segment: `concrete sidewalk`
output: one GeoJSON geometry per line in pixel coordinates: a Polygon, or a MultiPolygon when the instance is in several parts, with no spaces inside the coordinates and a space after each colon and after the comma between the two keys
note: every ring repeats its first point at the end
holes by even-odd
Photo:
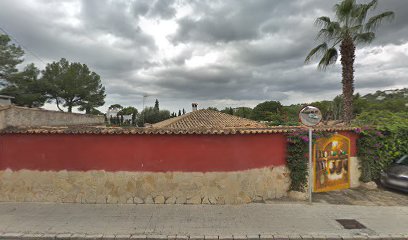
{"type": "Polygon", "coordinates": [[[249,239],[310,239],[364,239],[368,238],[399,239],[408,239],[408,207],[331,205],[325,204],[316,204],[310,205],[299,203],[256,204],[240,205],[139,205],[57,204],[35,203],[0,203],[0,239],[20,238],[25,239],[150,239],[249,239]],[[366,229],[352,230],[345,229],[334,219],[355,219],[367,227],[366,229]]]}

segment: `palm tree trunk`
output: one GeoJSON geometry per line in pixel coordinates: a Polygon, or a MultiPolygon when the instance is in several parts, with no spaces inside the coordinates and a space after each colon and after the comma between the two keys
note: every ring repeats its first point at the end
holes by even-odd
{"type": "Polygon", "coordinates": [[[353,117],[353,103],[354,81],[354,70],[355,50],[355,46],[351,36],[346,36],[342,42],[340,46],[341,57],[342,71],[342,76],[343,98],[343,120],[346,124],[350,124],[353,117]]]}

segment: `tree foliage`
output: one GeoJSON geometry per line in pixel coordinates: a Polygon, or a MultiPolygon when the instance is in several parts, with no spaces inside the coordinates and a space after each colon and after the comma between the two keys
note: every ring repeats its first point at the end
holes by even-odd
{"type": "Polygon", "coordinates": [[[218,111],[219,111],[218,108],[214,107],[208,107],[207,110],[218,111]]]}
{"type": "Polygon", "coordinates": [[[282,109],[283,107],[279,101],[266,101],[264,102],[259,104],[252,110],[251,115],[251,119],[259,121],[267,121],[274,125],[279,125],[283,122],[284,118],[283,114],[282,113],[282,109]]]}
{"type": "Polygon", "coordinates": [[[154,109],[158,111],[160,110],[159,107],[159,103],[158,99],[155,100],[154,109]]]}
{"type": "Polygon", "coordinates": [[[234,115],[237,116],[244,118],[248,118],[248,120],[251,116],[252,112],[252,108],[246,107],[239,107],[234,111],[234,115]]]}
{"type": "Polygon", "coordinates": [[[143,126],[147,123],[152,124],[165,120],[170,118],[170,112],[167,110],[158,110],[154,107],[150,107],[146,108],[141,112],[139,117],[137,121],[137,125],[139,126],[143,126]]]}
{"type": "Polygon", "coordinates": [[[343,104],[342,95],[337,95],[333,100],[329,101],[324,101],[312,102],[310,105],[317,107],[321,111],[322,115],[322,119],[323,121],[334,120],[339,120],[342,118],[343,112],[343,104]]]}
{"type": "Polygon", "coordinates": [[[112,110],[113,109],[123,109],[123,106],[119,104],[114,104],[110,105],[108,109],[112,110]]]}
{"type": "Polygon", "coordinates": [[[408,127],[408,112],[393,112],[384,110],[378,111],[380,110],[369,110],[371,111],[366,111],[361,114],[354,120],[353,124],[357,126],[375,126],[377,129],[387,131],[396,131],[401,128],[408,127]]]}
{"type": "Polygon", "coordinates": [[[234,115],[234,109],[231,107],[227,107],[222,110],[220,112],[232,115],[234,115]]]}
{"type": "Polygon", "coordinates": [[[106,115],[103,113],[99,110],[95,108],[93,108],[86,114],[97,115],[106,115]]]}
{"type": "Polygon", "coordinates": [[[135,107],[129,106],[130,107],[126,107],[120,110],[117,114],[118,115],[128,115],[137,114],[138,112],[138,111],[135,107]]]}
{"type": "Polygon", "coordinates": [[[40,72],[33,64],[29,64],[24,70],[20,72],[15,73],[9,76],[7,86],[1,90],[0,89],[0,94],[2,94],[14,97],[12,100],[13,103],[19,106],[32,107],[40,107],[44,105],[46,98],[44,95],[43,86],[42,82],[38,78],[40,72]]]}
{"type": "Polygon", "coordinates": [[[380,172],[390,165],[393,160],[408,152],[408,112],[395,112],[374,110],[364,112],[357,117],[354,123],[359,126],[365,126],[361,132],[358,141],[358,154],[362,172],[361,179],[362,181],[366,182],[379,179],[380,175],[380,172]]]}
{"type": "Polygon", "coordinates": [[[77,108],[81,111],[85,111],[86,114],[92,114],[92,112],[96,112],[97,111],[96,107],[103,106],[105,102],[104,99],[106,96],[104,88],[105,87],[99,88],[100,87],[96,88],[90,89],[90,91],[79,103],[79,108],[77,108]]]}
{"type": "Polygon", "coordinates": [[[0,86],[5,85],[9,82],[10,78],[13,74],[17,73],[18,71],[16,66],[21,63],[23,62],[23,58],[24,52],[20,47],[10,43],[11,40],[9,36],[1,34],[0,35],[0,86]]]}
{"type": "Polygon", "coordinates": [[[284,123],[282,124],[287,125],[298,125],[299,123],[299,119],[298,115],[303,106],[302,104],[293,104],[291,105],[282,107],[284,123]]]}
{"type": "MultiPolygon", "coordinates": [[[[316,101],[310,103],[294,104],[286,106],[279,106],[278,102],[271,101],[266,103],[264,102],[259,104],[253,109],[246,107],[238,107],[233,109],[229,107],[226,107],[222,112],[228,113],[233,110],[233,115],[260,121],[267,121],[271,125],[299,125],[299,119],[298,115],[300,110],[307,105],[311,105],[317,107],[321,110],[323,121],[340,121],[343,113],[343,105],[342,96],[338,95],[331,100],[316,101]]],[[[408,112],[408,88],[380,91],[362,96],[358,93],[353,96],[353,118],[360,115],[373,110],[383,111],[383,110],[395,113],[402,112],[408,112]]],[[[214,108],[206,108],[208,109],[215,110],[214,108]]]]}
{"type": "Polygon", "coordinates": [[[73,107],[79,106],[84,110],[89,111],[93,108],[104,105],[105,89],[101,83],[100,76],[94,72],[90,71],[87,65],[78,63],[69,63],[66,59],[62,58],[59,62],[55,62],[48,64],[43,72],[43,77],[47,98],[56,102],[58,108],[61,110],[60,105],[68,108],[68,112],[72,112],[73,107]]]}

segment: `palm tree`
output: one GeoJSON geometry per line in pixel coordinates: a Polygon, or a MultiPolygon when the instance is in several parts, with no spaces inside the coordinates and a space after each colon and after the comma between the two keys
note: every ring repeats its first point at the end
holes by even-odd
{"type": "Polygon", "coordinates": [[[353,0],[343,0],[334,6],[335,16],[335,22],[328,17],[324,16],[317,18],[315,24],[321,27],[316,39],[321,40],[322,43],[310,51],[305,60],[306,63],[311,61],[313,57],[322,57],[318,65],[318,69],[325,70],[327,66],[336,63],[339,54],[337,48],[340,44],[341,63],[342,67],[343,109],[343,121],[348,124],[351,122],[353,113],[352,106],[354,87],[354,69],[355,51],[356,45],[364,43],[369,43],[373,41],[375,37],[374,31],[380,26],[383,20],[392,20],[394,17],[394,12],[388,11],[382,13],[371,17],[367,19],[368,13],[374,10],[378,4],[378,0],[373,0],[366,4],[360,4],[353,0]]]}

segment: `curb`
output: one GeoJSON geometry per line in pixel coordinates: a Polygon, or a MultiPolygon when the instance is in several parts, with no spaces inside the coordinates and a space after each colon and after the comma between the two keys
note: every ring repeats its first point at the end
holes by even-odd
{"type": "Polygon", "coordinates": [[[162,235],[116,234],[92,234],[50,233],[52,234],[44,233],[0,233],[0,240],[7,240],[17,239],[28,240],[72,240],[127,240],[131,239],[134,240],[294,240],[298,239],[311,240],[355,240],[376,239],[389,240],[393,239],[398,240],[408,240],[408,234],[394,235],[369,235],[365,236],[359,235],[350,235],[346,236],[334,235],[290,235],[270,234],[248,235],[212,235],[198,236],[176,235],[162,235]]]}

